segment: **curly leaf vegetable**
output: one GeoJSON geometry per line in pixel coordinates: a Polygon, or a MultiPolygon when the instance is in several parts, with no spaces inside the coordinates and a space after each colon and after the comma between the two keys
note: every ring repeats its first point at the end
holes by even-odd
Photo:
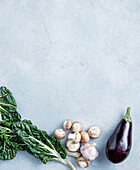
{"type": "Polygon", "coordinates": [[[20,114],[17,112],[16,108],[17,110],[17,105],[15,100],[12,94],[6,87],[2,86],[1,88],[0,86],[0,121],[5,120],[9,122],[13,122],[22,120],[21,119],[21,118],[20,114]]]}
{"type": "Polygon", "coordinates": [[[25,120],[21,121],[21,117],[19,113],[17,111],[17,105],[15,100],[11,92],[5,87],[1,87],[0,90],[0,159],[3,160],[7,160],[12,159],[16,156],[17,150],[26,150],[33,155],[38,158],[44,163],[47,163],[48,161],[55,160],[60,162],[68,166],[73,170],[75,170],[75,167],[67,160],[66,156],[67,154],[61,143],[58,139],[53,136],[50,136],[44,131],[39,130],[38,128],[31,123],[31,121],[25,120]]]}
{"type": "Polygon", "coordinates": [[[20,144],[19,140],[18,140],[17,136],[11,129],[12,122],[19,121],[20,121],[21,117],[19,113],[16,111],[17,107],[16,102],[12,94],[7,88],[3,86],[3,87],[0,88],[0,159],[3,160],[8,160],[12,159],[16,156],[17,150],[24,150],[24,144],[20,144]]]}
{"type": "Polygon", "coordinates": [[[11,123],[3,121],[0,121],[0,159],[3,160],[8,160],[12,159],[16,156],[17,150],[24,150],[24,144],[20,143],[18,139],[16,134],[14,134],[14,133],[11,129],[11,123]]]}
{"type": "Polygon", "coordinates": [[[53,161],[58,161],[68,166],[73,170],[75,170],[75,167],[67,160],[66,156],[67,154],[63,146],[58,139],[53,136],[48,135],[45,131],[40,130],[34,125],[33,125],[31,121],[27,120],[23,120],[23,121],[13,123],[13,130],[18,137],[22,143],[26,144],[26,150],[37,158],[39,159],[45,164],[49,161],[55,160],[53,161]]]}

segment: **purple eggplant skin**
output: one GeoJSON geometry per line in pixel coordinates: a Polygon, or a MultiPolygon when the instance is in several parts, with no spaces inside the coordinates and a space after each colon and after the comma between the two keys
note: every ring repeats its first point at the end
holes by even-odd
{"type": "Polygon", "coordinates": [[[125,115],[118,125],[113,133],[110,137],[107,142],[106,149],[106,155],[109,160],[113,163],[119,163],[125,160],[128,156],[130,152],[132,144],[132,121],[130,115],[130,107],[128,107],[125,115]]]}

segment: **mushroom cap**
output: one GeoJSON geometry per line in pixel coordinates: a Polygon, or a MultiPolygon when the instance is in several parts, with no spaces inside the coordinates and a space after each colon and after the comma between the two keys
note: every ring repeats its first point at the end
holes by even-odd
{"type": "Polygon", "coordinates": [[[71,128],[72,132],[82,132],[83,128],[83,126],[81,122],[77,121],[73,123],[71,128]]]}
{"type": "Polygon", "coordinates": [[[90,138],[87,132],[81,132],[81,141],[82,143],[86,143],[89,142],[90,138]]]}
{"type": "Polygon", "coordinates": [[[70,129],[72,125],[72,121],[69,119],[68,119],[64,121],[63,125],[64,129],[68,130],[69,129],[70,129]]]}
{"type": "Polygon", "coordinates": [[[89,166],[90,165],[90,161],[86,160],[83,156],[81,156],[77,158],[76,161],[76,162],[78,165],[79,166],[82,168],[85,168],[89,166]]]}
{"type": "Polygon", "coordinates": [[[68,151],[72,152],[76,152],[80,147],[80,143],[73,143],[73,140],[69,140],[69,138],[66,142],[66,146],[68,150],[68,151]]]}
{"type": "Polygon", "coordinates": [[[63,139],[66,135],[65,131],[62,129],[56,129],[54,132],[54,136],[59,139],[63,139]]]}
{"type": "Polygon", "coordinates": [[[73,140],[73,143],[79,143],[81,140],[81,134],[78,132],[73,133],[75,134],[69,133],[68,135],[68,139],[73,140]]]}
{"type": "Polygon", "coordinates": [[[95,139],[96,138],[97,138],[101,135],[102,131],[100,127],[94,125],[92,126],[88,129],[88,133],[90,137],[95,139]]]}

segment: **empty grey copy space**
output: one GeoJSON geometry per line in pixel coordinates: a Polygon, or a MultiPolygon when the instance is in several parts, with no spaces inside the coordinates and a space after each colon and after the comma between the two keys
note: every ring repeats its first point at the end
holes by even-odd
{"type": "MultiPolygon", "coordinates": [[[[139,161],[140,155],[140,74],[140,0],[47,0],[0,0],[0,86],[4,85],[11,90],[17,102],[19,112],[23,119],[30,119],[35,125],[51,134],[57,128],[62,127],[62,122],[69,117],[73,121],[79,121],[83,123],[85,132],[90,125],[99,125],[102,130],[101,138],[89,141],[97,143],[97,149],[99,153],[99,157],[92,162],[88,170],[136,170],[140,169],[140,165],[139,161]],[[122,118],[128,106],[131,106],[131,114],[133,121],[133,142],[132,151],[127,160],[120,164],[116,165],[109,162],[105,155],[105,145],[111,133],[122,118]]],[[[45,165],[39,160],[25,151],[18,151],[15,159],[7,161],[0,161],[0,170],[66,170],[68,168],[62,164],[53,161],[49,162],[45,165]]],[[[75,166],[75,159],[68,157],[75,166]]],[[[64,143],[66,139],[61,141],[64,143]]]]}

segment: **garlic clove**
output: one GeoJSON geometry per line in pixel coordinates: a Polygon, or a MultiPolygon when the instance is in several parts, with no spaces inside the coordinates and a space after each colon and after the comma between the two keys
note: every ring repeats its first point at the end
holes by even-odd
{"type": "Polygon", "coordinates": [[[84,158],[88,160],[89,161],[93,161],[98,155],[98,153],[95,147],[95,144],[87,144],[83,145],[80,149],[80,151],[84,158]]]}

